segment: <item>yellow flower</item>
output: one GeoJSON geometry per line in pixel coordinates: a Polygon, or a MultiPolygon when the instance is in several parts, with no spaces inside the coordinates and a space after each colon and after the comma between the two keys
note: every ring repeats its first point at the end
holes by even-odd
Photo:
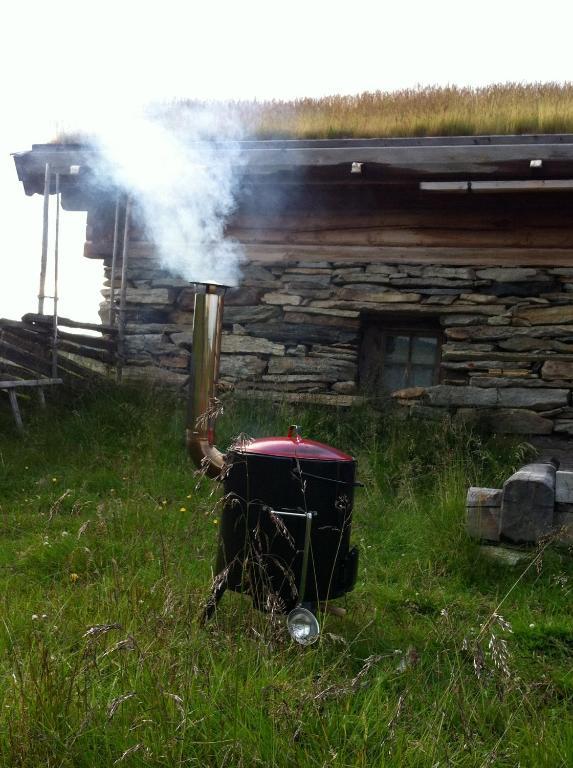
{"type": "Polygon", "coordinates": [[[79,579],[79,575],[76,573],[74,572],[70,574],[70,580],[74,583],[78,581],[79,579]]]}
{"type": "Polygon", "coordinates": [[[219,522],[220,521],[216,518],[214,519],[213,520],[213,524],[217,525],[219,522]]]}
{"type": "Polygon", "coordinates": [[[192,494],[188,494],[187,497],[189,499],[193,498],[192,497],[192,494]]]}
{"type": "Polygon", "coordinates": [[[186,507],[182,506],[180,509],[180,512],[185,512],[187,511],[186,507]]]}
{"type": "Polygon", "coordinates": [[[59,480],[58,479],[57,477],[53,477],[52,480],[53,483],[55,483],[59,480]]]}

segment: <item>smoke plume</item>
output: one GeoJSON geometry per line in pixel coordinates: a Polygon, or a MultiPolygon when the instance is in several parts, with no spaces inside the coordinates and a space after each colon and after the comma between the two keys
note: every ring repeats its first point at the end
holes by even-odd
{"type": "Polygon", "coordinates": [[[143,221],[147,236],[155,245],[161,265],[174,276],[197,282],[215,282],[232,286],[238,284],[243,256],[240,243],[225,237],[225,225],[235,206],[235,197],[241,174],[241,154],[237,141],[240,136],[240,128],[231,111],[223,107],[201,106],[157,106],[100,132],[95,140],[101,159],[99,174],[130,194],[133,204],[143,221]]]}

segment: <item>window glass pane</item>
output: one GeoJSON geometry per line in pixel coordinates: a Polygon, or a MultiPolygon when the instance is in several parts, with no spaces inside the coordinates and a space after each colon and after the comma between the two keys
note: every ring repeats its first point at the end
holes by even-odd
{"type": "Polygon", "coordinates": [[[416,365],[412,365],[409,386],[433,386],[435,371],[434,367],[416,365]]]}
{"type": "Polygon", "coordinates": [[[434,365],[436,361],[436,357],[438,345],[438,341],[436,337],[429,337],[415,336],[412,340],[412,364],[419,364],[434,365]]]}
{"type": "Polygon", "coordinates": [[[407,369],[405,365],[399,365],[385,364],[383,371],[383,377],[382,377],[384,389],[391,391],[404,388],[407,386],[407,369]]]}
{"type": "Polygon", "coordinates": [[[402,363],[407,363],[408,360],[410,337],[403,335],[393,335],[389,334],[385,336],[384,346],[385,364],[402,363]]]}

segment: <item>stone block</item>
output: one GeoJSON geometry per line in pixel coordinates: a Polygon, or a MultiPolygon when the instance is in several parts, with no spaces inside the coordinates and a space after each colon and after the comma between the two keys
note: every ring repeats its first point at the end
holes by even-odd
{"type": "Polygon", "coordinates": [[[557,535],[557,543],[568,548],[573,547],[573,512],[567,511],[557,511],[555,522],[555,528],[557,535]]]}
{"type": "Polygon", "coordinates": [[[356,340],[358,333],[358,325],[357,320],[355,330],[348,329],[346,324],[336,323],[332,324],[324,322],[316,322],[310,323],[309,319],[315,321],[314,317],[304,315],[300,316],[291,315],[286,322],[251,323],[247,325],[247,330],[254,335],[260,335],[272,340],[297,345],[302,341],[311,344],[316,343],[327,344],[341,342],[350,342],[356,340]]]}
{"type": "Polygon", "coordinates": [[[521,268],[493,267],[494,268],[478,269],[476,272],[476,276],[481,279],[491,280],[498,282],[515,282],[519,281],[530,280],[538,274],[537,268],[521,268]]]}
{"type": "Polygon", "coordinates": [[[523,320],[533,325],[549,325],[556,324],[573,323],[573,305],[561,305],[559,306],[545,306],[541,307],[521,306],[514,308],[512,315],[513,318],[523,320]]]}
{"type": "Polygon", "coordinates": [[[342,380],[345,381],[354,379],[356,374],[356,365],[348,362],[323,358],[297,357],[286,356],[284,357],[271,357],[269,361],[268,374],[315,374],[324,376],[325,380],[334,382],[342,380]]]}
{"type": "Polygon", "coordinates": [[[556,419],[554,425],[554,431],[559,434],[573,436],[573,420],[569,419],[556,419]]]}
{"type": "Polygon", "coordinates": [[[410,387],[392,392],[391,397],[400,400],[415,400],[421,398],[426,392],[426,387],[410,387]]]}
{"type": "Polygon", "coordinates": [[[470,537],[478,540],[499,541],[499,534],[502,494],[501,489],[470,487],[467,494],[466,503],[466,531],[470,537]]]}
{"type": "Polygon", "coordinates": [[[500,533],[502,538],[517,543],[536,543],[542,537],[550,533],[553,527],[555,511],[556,467],[552,462],[543,463],[539,462],[526,465],[516,472],[504,483],[502,500],[500,533]]]}
{"type": "Polygon", "coordinates": [[[245,335],[223,334],[221,341],[221,352],[227,354],[269,354],[281,356],[285,354],[285,349],[284,345],[268,340],[268,339],[245,335]]]}
{"type": "Polygon", "coordinates": [[[431,266],[422,268],[422,275],[431,278],[437,277],[472,281],[476,277],[474,268],[463,267],[431,266]]]}
{"type": "Polygon", "coordinates": [[[497,394],[497,403],[499,407],[514,408],[526,408],[532,410],[548,410],[567,406],[569,401],[569,390],[565,389],[545,388],[535,388],[508,387],[499,390],[497,394]]]}
{"type": "Polygon", "coordinates": [[[349,381],[345,381],[335,382],[332,386],[332,390],[337,393],[342,394],[356,394],[357,388],[355,381],[347,380],[349,381]]]}
{"type": "Polygon", "coordinates": [[[541,371],[541,375],[543,379],[573,379],[573,361],[551,360],[547,360],[543,365],[541,371]]]}
{"type": "Polygon", "coordinates": [[[441,407],[461,407],[465,406],[480,407],[495,406],[497,402],[497,394],[495,390],[475,388],[471,387],[462,387],[447,385],[439,385],[427,388],[425,397],[430,405],[441,407]]]}
{"type": "Polygon", "coordinates": [[[267,365],[266,361],[259,358],[254,355],[232,355],[222,354],[220,361],[220,374],[222,378],[250,380],[258,378],[266,369],[267,365]]]}
{"type": "Polygon", "coordinates": [[[234,306],[257,305],[261,296],[262,290],[254,287],[242,286],[241,287],[228,289],[224,297],[225,306],[234,306]]]}
{"type": "Polygon", "coordinates": [[[237,323],[242,324],[253,322],[264,322],[270,320],[279,316],[281,311],[279,307],[273,306],[267,306],[257,305],[255,306],[225,306],[224,310],[223,321],[225,325],[237,323]]]}
{"type": "Polygon", "coordinates": [[[553,421],[535,412],[524,409],[504,409],[478,410],[461,408],[457,412],[455,417],[467,423],[482,427],[495,433],[500,434],[546,435],[553,431],[553,421]]]}
{"type": "Polygon", "coordinates": [[[573,504],[573,471],[565,470],[558,470],[556,473],[556,483],[555,494],[556,502],[560,503],[573,504]]]}
{"type": "Polygon", "coordinates": [[[357,300],[369,303],[399,303],[403,302],[412,303],[418,302],[421,298],[421,294],[417,293],[405,293],[390,291],[372,291],[369,286],[364,286],[365,290],[359,290],[357,287],[340,289],[338,293],[339,297],[344,300],[357,300]]]}
{"type": "Polygon", "coordinates": [[[170,338],[173,344],[185,348],[191,348],[193,335],[191,331],[185,332],[181,332],[171,333],[170,338]]]}
{"type": "Polygon", "coordinates": [[[301,304],[302,298],[297,295],[288,293],[271,292],[263,294],[261,301],[266,304],[277,305],[281,306],[286,305],[290,305],[297,306],[301,304]]]}
{"type": "Polygon", "coordinates": [[[148,287],[134,288],[128,287],[126,294],[126,300],[128,304],[153,305],[157,306],[170,305],[173,300],[173,293],[167,288],[152,288],[148,287]]]}
{"type": "Polygon", "coordinates": [[[557,289],[558,287],[556,283],[547,280],[545,281],[502,282],[497,282],[483,289],[484,293],[491,296],[519,298],[522,297],[536,297],[542,293],[557,289]]]}
{"type": "Polygon", "coordinates": [[[279,280],[268,268],[252,263],[242,268],[243,278],[243,284],[247,286],[254,286],[271,289],[279,285],[279,280]]]}
{"type": "Polygon", "coordinates": [[[481,324],[484,320],[483,316],[476,314],[465,314],[462,313],[458,314],[447,315],[440,318],[440,324],[445,327],[458,326],[472,326],[481,324]]]}

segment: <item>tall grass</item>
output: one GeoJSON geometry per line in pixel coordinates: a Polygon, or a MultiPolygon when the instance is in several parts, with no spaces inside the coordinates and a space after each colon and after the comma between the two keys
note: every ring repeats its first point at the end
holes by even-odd
{"type": "Polygon", "coordinates": [[[193,477],[183,447],[183,408],[179,401],[140,391],[114,389],[74,399],[73,410],[62,392],[45,414],[27,408],[28,435],[17,437],[7,408],[0,408],[0,680],[0,764],[8,766],[325,766],[566,766],[573,751],[572,701],[573,620],[570,601],[571,561],[550,551],[523,576],[484,562],[463,531],[463,501],[468,484],[496,485],[527,456],[527,447],[508,440],[493,440],[449,423],[417,424],[361,409],[349,412],[229,403],[220,426],[221,445],[242,430],[256,436],[283,431],[292,420],[303,424],[305,433],[356,454],[364,486],[356,500],[353,534],[361,559],[358,584],[345,601],[347,617],[322,616],[323,631],[320,643],[305,650],[291,643],[281,620],[255,612],[247,598],[226,594],[213,621],[203,630],[196,620],[209,589],[217,529],[217,485],[193,477]]]}
{"type": "MultiPolygon", "coordinates": [[[[220,117],[218,129],[223,137],[230,130],[235,137],[239,125],[242,138],[265,139],[322,139],[443,136],[494,134],[562,133],[573,132],[573,83],[503,83],[476,88],[453,86],[430,86],[394,91],[365,92],[357,95],[335,95],[318,98],[301,98],[293,100],[239,101],[209,104],[220,117]]],[[[205,106],[205,102],[182,100],[159,108],[164,117],[180,126],[193,121],[194,108],[205,106]]],[[[62,132],[56,141],[80,141],[88,136],[72,129],[62,132]]]]}
{"type": "MultiPolygon", "coordinates": [[[[290,101],[281,100],[232,102],[228,105],[237,116],[248,136],[264,139],[279,138],[313,139],[318,138],[475,135],[493,134],[555,133],[573,131],[573,83],[506,83],[477,88],[452,86],[442,87],[432,86],[394,91],[365,92],[357,95],[336,95],[319,98],[303,98],[290,101]]],[[[185,102],[173,108],[185,114],[185,102]]]]}

